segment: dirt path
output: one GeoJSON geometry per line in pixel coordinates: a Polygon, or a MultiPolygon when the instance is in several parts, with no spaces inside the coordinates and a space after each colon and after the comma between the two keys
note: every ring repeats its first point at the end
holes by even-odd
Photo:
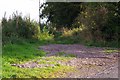
{"type": "MultiPolygon", "coordinates": [[[[46,55],[49,56],[53,56],[57,53],[60,52],[64,52],[68,54],[73,54],[80,58],[97,58],[108,57],[111,58],[109,57],[113,58],[113,56],[118,56],[118,52],[112,52],[115,54],[106,54],[105,50],[107,49],[111,49],[110,48],[106,48],[92,47],[87,47],[82,45],[76,44],[71,45],[69,44],[70,45],[56,44],[49,44],[51,45],[40,46],[39,50],[40,49],[41,49],[49,53],[49,54],[46,55]]],[[[117,50],[116,48],[115,50],[117,50]]]]}
{"type": "Polygon", "coordinates": [[[118,78],[118,64],[115,64],[109,68],[104,70],[105,71],[100,72],[95,75],[90,78],[94,78],[92,77],[96,78],[102,78],[100,77],[105,78],[118,78]]]}
{"type": "Polygon", "coordinates": [[[76,71],[71,73],[68,73],[66,77],[77,78],[117,78],[118,76],[118,53],[119,52],[113,51],[118,49],[114,49],[114,50],[109,52],[109,50],[108,53],[110,54],[106,54],[108,52],[104,52],[107,50],[105,49],[109,49],[110,51],[110,48],[106,48],[90,47],[87,47],[82,45],[76,44],[71,45],[55,44],[49,44],[51,45],[39,46],[41,47],[39,49],[43,50],[49,53],[49,54],[46,55],[49,56],[57,56],[55,55],[59,52],[63,52],[67,54],[74,54],[76,57],[72,60],[67,62],[66,65],[70,66],[74,66],[76,69],[76,71]]]}

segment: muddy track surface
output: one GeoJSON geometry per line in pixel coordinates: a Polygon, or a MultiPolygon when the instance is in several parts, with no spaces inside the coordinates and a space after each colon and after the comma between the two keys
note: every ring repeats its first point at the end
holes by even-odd
{"type": "Polygon", "coordinates": [[[69,66],[73,66],[77,69],[73,72],[67,73],[66,77],[73,78],[118,78],[118,60],[119,56],[118,53],[118,49],[106,48],[94,47],[87,47],[83,45],[75,44],[70,45],[69,43],[69,45],[57,44],[49,44],[51,45],[40,46],[39,49],[46,51],[48,53],[47,56],[47,57],[52,56],[56,56],[57,53],[62,52],[66,53],[67,54],[74,54],[76,57],[66,63],[65,64],[69,66]],[[114,51],[113,52],[108,53],[104,51],[109,50],[110,50],[112,49],[112,50],[114,51]],[[114,50],[116,50],[115,52],[114,50]]]}
{"type": "MultiPolygon", "coordinates": [[[[56,55],[61,52],[63,52],[65,54],[71,54],[76,55],[69,60],[65,62],[66,61],[59,61],[61,60],[56,61],[58,64],[68,66],[72,66],[74,69],[74,71],[66,73],[66,75],[65,76],[61,76],[59,75],[62,79],[63,77],[66,78],[118,78],[118,60],[119,56],[118,53],[119,53],[118,49],[108,48],[92,47],[87,47],[83,45],[77,44],[70,44],[72,45],[68,44],[67,45],[61,44],[51,44],[47,45],[41,46],[37,49],[42,50],[48,53],[43,59],[49,57],[53,57],[51,56],[55,57],[59,55],[56,55]]],[[[12,66],[16,66],[22,68],[34,68],[39,67],[37,68],[49,67],[53,67],[56,65],[54,64],[39,64],[40,60],[36,61],[30,61],[23,64],[11,64],[12,66]]],[[[71,57],[69,56],[61,55],[64,57],[71,57]]],[[[51,61],[50,59],[49,63],[51,61]]]]}

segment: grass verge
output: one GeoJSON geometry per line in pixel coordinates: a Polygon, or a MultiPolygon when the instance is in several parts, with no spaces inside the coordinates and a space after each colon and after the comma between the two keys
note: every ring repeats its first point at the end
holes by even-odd
{"type": "Polygon", "coordinates": [[[28,41],[26,42],[25,42],[21,44],[20,43],[18,44],[7,44],[2,47],[3,52],[2,59],[2,78],[49,78],[64,77],[66,72],[71,71],[73,68],[69,66],[59,65],[58,66],[56,61],[65,61],[70,59],[72,58],[66,57],[55,57],[47,58],[49,57],[44,57],[46,54],[47,53],[38,49],[38,46],[45,44],[44,43],[32,41],[28,41]],[[29,61],[38,61],[36,60],[40,60],[42,61],[38,64],[56,64],[54,67],[50,67],[50,66],[42,68],[20,68],[15,66],[11,66],[11,64],[21,64],[25,63],[29,61]],[[48,60],[52,62],[50,62],[48,63],[48,60]]]}

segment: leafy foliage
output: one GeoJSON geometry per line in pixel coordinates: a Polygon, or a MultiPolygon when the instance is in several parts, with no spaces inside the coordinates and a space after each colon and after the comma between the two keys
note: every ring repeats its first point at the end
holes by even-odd
{"type": "Polygon", "coordinates": [[[24,18],[20,15],[22,14],[15,13],[17,14],[13,14],[11,19],[10,17],[8,20],[4,17],[2,20],[2,35],[3,39],[2,37],[3,44],[10,43],[14,43],[18,41],[23,38],[26,39],[34,39],[43,40],[52,39],[54,37],[51,33],[50,35],[49,32],[46,28],[44,28],[42,33],[40,30],[40,28],[38,23],[32,20],[32,22],[29,17],[24,17],[24,18]]]}
{"type": "MultiPolygon", "coordinates": [[[[119,36],[120,28],[119,30],[120,23],[119,25],[120,13],[119,11],[120,7],[120,3],[116,2],[112,3],[108,3],[107,2],[103,3],[46,3],[46,5],[42,12],[41,18],[47,17],[50,22],[51,23],[53,28],[56,27],[56,29],[57,29],[62,31],[65,36],[67,34],[69,38],[69,35],[74,34],[78,34],[80,38],[79,37],[79,42],[82,39],[88,42],[91,41],[94,43],[94,42],[98,41],[104,43],[111,42],[115,41],[117,43],[120,38],[119,36]],[[64,27],[69,29],[74,28],[71,30],[66,31],[68,32],[64,32],[63,29],[62,30],[60,29],[63,28],[64,27]],[[82,30],[76,31],[72,30],[75,28],[78,28],[82,30]]],[[[75,36],[77,35],[73,35],[75,36]]]]}
{"type": "Polygon", "coordinates": [[[79,12],[80,12],[81,8],[81,7],[78,5],[82,3],[58,3],[60,2],[55,3],[47,2],[45,5],[43,10],[42,13],[41,17],[44,18],[45,16],[48,20],[49,21],[56,25],[57,28],[60,28],[62,26],[69,26],[69,28],[72,24],[75,17],[76,18],[77,17],[79,12]]]}
{"type": "Polygon", "coordinates": [[[117,3],[97,3],[97,5],[93,3],[89,3],[86,5],[84,6],[86,7],[84,11],[80,13],[81,14],[77,17],[76,22],[76,24],[77,26],[85,29],[84,33],[86,31],[90,33],[86,35],[89,35],[87,36],[91,35],[91,40],[108,40],[106,41],[116,40],[118,37],[118,31],[117,31],[119,24],[115,21],[118,21],[118,17],[116,16],[118,16],[117,9],[119,9],[115,7],[117,7],[117,3]]]}

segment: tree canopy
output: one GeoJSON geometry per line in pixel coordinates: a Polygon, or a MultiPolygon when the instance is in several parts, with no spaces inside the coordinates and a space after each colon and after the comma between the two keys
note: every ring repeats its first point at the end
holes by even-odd
{"type": "Polygon", "coordinates": [[[52,23],[56,24],[58,26],[71,26],[73,24],[74,20],[78,15],[82,9],[83,8],[79,5],[82,3],[67,3],[63,2],[65,3],[59,3],[61,2],[54,3],[50,2],[49,4],[48,1],[45,5],[44,9],[43,9],[41,17],[43,18],[46,17],[48,18],[48,22],[49,21],[52,23]]]}
{"type": "Polygon", "coordinates": [[[51,24],[55,24],[57,28],[65,27],[69,28],[80,27],[85,29],[90,32],[91,35],[95,38],[99,39],[101,38],[107,40],[113,40],[118,38],[119,31],[120,21],[119,23],[120,15],[120,3],[116,2],[112,3],[107,2],[101,3],[75,3],[69,2],[63,3],[47,2],[45,5],[43,11],[42,9],[42,13],[41,17],[44,18],[46,17],[51,24]]]}

